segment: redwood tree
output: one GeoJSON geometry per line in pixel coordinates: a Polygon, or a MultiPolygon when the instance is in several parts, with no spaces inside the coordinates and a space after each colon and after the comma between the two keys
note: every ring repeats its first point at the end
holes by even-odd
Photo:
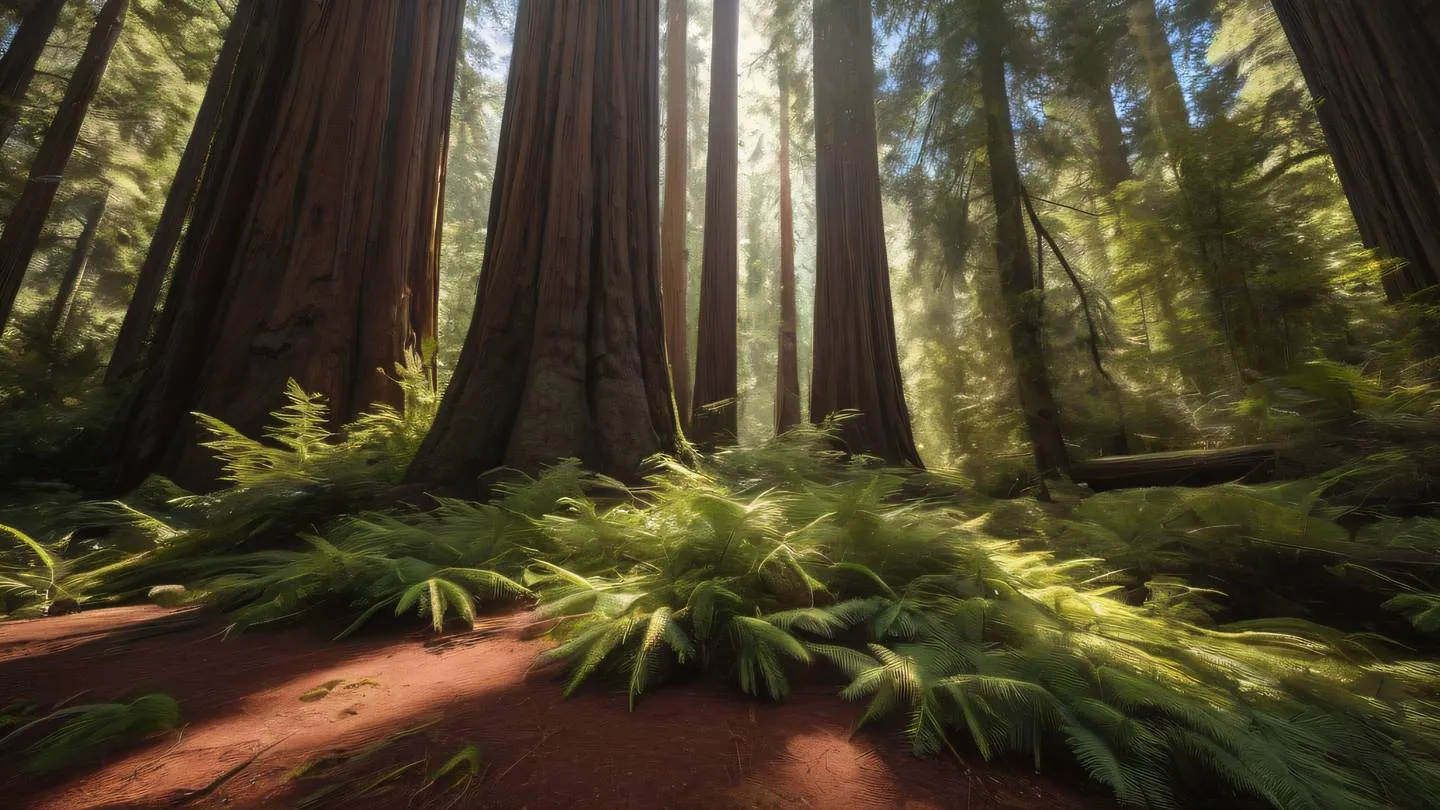
{"type": "Polygon", "coordinates": [[[257,437],[281,400],[287,378],[328,398],[336,426],[377,402],[398,404],[402,395],[389,375],[395,364],[432,343],[436,328],[439,219],[451,95],[462,23],[463,0],[348,0],[344,3],[295,3],[290,0],[260,0],[252,23],[229,34],[243,39],[221,119],[154,345],[124,424],[118,484],[124,485],[157,468],[192,488],[212,485],[217,469],[187,413],[203,411],[257,437]]]}
{"type": "Polygon", "coordinates": [[[775,424],[777,435],[795,427],[801,420],[799,371],[798,366],[798,322],[796,296],[796,276],[793,192],[791,170],[791,133],[792,78],[793,64],[789,54],[782,53],[779,58],[778,71],[780,132],[779,143],[780,199],[780,296],[781,316],[779,325],[775,424]]]}
{"type": "Polygon", "coordinates": [[[738,86],[739,0],[714,0],[714,16],[705,217],[694,399],[690,434],[699,445],[706,447],[735,443],[738,432],[737,382],[738,362],[738,274],[738,86]]]}
{"type": "Polygon", "coordinates": [[[46,333],[53,341],[58,342],[60,335],[74,308],[77,292],[85,277],[91,257],[94,251],[100,226],[108,209],[110,190],[108,186],[97,193],[85,208],[82,230],[75,244],[47,318],[46,333]]]}
{"type": "Polygon", "coordinates": [[[688,166],[688,0],[667,0],[668,27],[666,49],[666,126],[665,181],[661,252],[662,290],[666,346],[677,409],[683,420],[689,417],[691,392],[688,341],[688,266],[686,253],[688,166]]]}
{"type": "Polygon", "coordinates": [[[629,478],[652,453],[675,450],[679,429],[666,361],[658,257],[658,0],[588,0],[580,2],[525,1],[520,4],[498,158],[487,245],[475,317],[435,424],[408,472],[414,482],[471,492],[479,476],[502,465],[532,471],[564,458],[578,458],[590,468],[629,478]]]}
{"type": "Polygon", "coordinates": [[[1440,284],[1440,43],[1440,6],[1430,0],[1274,0],[1274,5],[1308,83],[1341,180],[1365,244],[1404,262],[1404,266],[1383,279],[1392,302],[1440,284]]]}
{"type": "Polygon", "coordinates": [[[6,51],[0,58],[0,147],[4,146],[13,132],[37,64],[55,28],[65,0],[36,0],[23,14],[6,51]]]}
{"type": "Polygon", "coordinates": [[[239,53],[260,0],[240,0],[220,52],[186,146],[182,154],[157,225],[152,233],[145,260],[138,274],[135,289],[125,315],[106,372],[105,383],[113,385],[134,370],[141,357],[165,279],[169,271],[216,135],[221,116],[228,99],[239,53]]]}
{"type": "Polygon", "coordinates": [[[1007,69],[1005,53],[1010,23],[1002,0],[980,0],[977,7],[977,60],[981,78],[981,94],[987,126],[987,147],[996,220],[996,248],[1002,301],[1011,343],[1019,402],[1032,443],[1037,468],[1044,478],[1068,471],[1069,463],[1045,360],[1042,323],[1043,307],[1032,256],[1029,250],[1021,206],[1023,193],[1015,147],[1013,123],[1006,77],[1007,69]]]}
{"type": "Polygon", "coordinates": [[[37,246],[46,220],[78,140],[81,128],[105,72],[111,53],[125,22],[130,0],[106,0],[97,15],[95,25],[70,80],[60,105],[31,164],[29,176],[0,237],[0,332],[8,322],[26,271],[37,246]]]}
{"type": "Polygon", "coordinates": [[[874,455],[892,463],[919,465],[904,394],[895,335],[880,188],[875,109],[872,16],[869,0],[814,0],[814,92],[817,164],[817,268],[810,417],[817,422],[842,409],[860,412],[844,423],[842,438],[850,452],[874,455]]]}

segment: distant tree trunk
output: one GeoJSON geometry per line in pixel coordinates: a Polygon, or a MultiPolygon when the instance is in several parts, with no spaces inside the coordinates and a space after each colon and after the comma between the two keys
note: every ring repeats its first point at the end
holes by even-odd
{"type": "Polygon", "coordinates": [[[110,191],[108,187],[97,195],[86,211],[82,232],[78,238],[47,319],[46,333],[53,342],[57,342],[73,310],[78,289],[83,281],[96,244],[99,227],[108,208],[110,191]]]}
{"type": "Polygon", "coordinates": [[[140,360],[165,279],[168,274],[212,146],[231,86],[239,53],[260,0],[241,0],[231,21],[185,149],[182,155],[158,222],[152,234],[145,260],[138,274],[135,290],[123,320],[105,376],[106,385],[115,385],[132,372],[140,360]]]}
{"type": "Polygon", "coordinates": [[[708,448],[735,443],[738,431],[737,382],[738,366],[738,187],[738,88],[739,0],[714,0],[714,15],[707,168],[707,185],[694,400],[690,434],[698,445],[708,448]]]}
{"type": "Polygon", "coordinates": [[[1268,351],[1244,278],[1245,268],[1233,266],[1225,260],[1224,235],[1228,230],[1214,184],[1207,176],[1196,147],[1188,107],[1177,74],[1169,41],[1154,0],[1134,0],[1129,9],[1130,28],[1146,73],[1152,114],[1173,167],[1186,211],[1185,218],[1197,242],[1203,280],[1224,337],[1235,377],[1241,378],[1246,364],[1242,351],[1254,365],[1266,373],[1280,371],[1269,360],[1273,353],[1268,351]]]}
{"type": "Polygon", "coordinates": [[[880,187],[874,97],[873,33],[870,0],[814,0],[814,81],[817,169],[817,271],[810,418],[817,422],[840,410],[857,410],[861,415],[846,422],[841,436],[851,453],[873,455],[892,463],[920,466],[905,399],[896,342],[880,187]]]}
{"type": "Polygon", "coordinates": [[[1116,108],[1113,89],[1107,75],[1091,83],[1086,89],[1091,109],[1091,117],[1096,131],[1097,143],[1096,163],[1103,193],[1111,195],[1120,184],[1134,178],[1129,161],[1129,152],[1116,108]]]}
{"type": "Polygon", "coordinates": [[[977,42],[982,97],[987,124],[987,141],[996,223],[996,249],[1000,278],[1000,286],[1013,356],[1020,404],[1032,443],[1038,471],[1045,478],[1068,472],[1069,460],[1061,430],[1058,409],[1050,384],[1043,343],[1043,304],[1024,226],[1021,183],[1015,148],[1011,108],[1007,85],[1005,52],[1010,26],[1002,0],[981,0],[977,42]]]}
{"type": "Polygon", "coordinates": [[[1307,80],[1341,180],[1365,244],[1406,264],[1383,279],[1387,294],[1392,302],[1440,284],[1440,7],[1431,0],[1274,0],[1275,8],[1307,80]]]}
{"type": "Polygon", "coordinates": [[[0,59],[0,148],[8,141],[19,119],[23,104],[38,61],[55,28],[65,0],[37,0],[23,15],[8,48],[0,59]]]}
{"type": "Polygon", "coordinates": [[[519,9],[477,312],[437,419],[409,472],[410,481],[473,493],[480,475],[503,465],[530,471],[572,456],[598,471],[632,479],[650,454],[675,451],[679,429],[666,361],[658,257],[658,0],[588,0],[584,2],[521,2],[519,9]]]}
{"type": "Polygon", "coordinates": [[[782,60],[778,73],[780,104],[779,166],[780,176],[780,300],[781,316],[779,330],[776,399],[776,433],[783,433],[801,422],[800,389],[798,362],[798,325],[796,293],[795,241],[791,165],[791,81],[791,66],[782,60]]]}
{"type": "Polygon", "coordinates": [[[124,456],[117,480],[130,483],[158,468],[192,489],[213,486],[218,469],[187,413],[197,410],[220,418],[249,435],[259,436],[281,398],[287,378],[328,399],[335,427],[376,403],[400,404],[401,393],[389,374],[395,365],[432,345],[436,331],[438,235],[451,97],[462,24],[463,0],[357,0],[328,4],[263,0],[243,38],[237,69],[154,345],[124,425],[124,456]]]}
{"type": "Polygon", "coordinates": [[[29,177],[0,236],[0,332],[8,322],[24,277],[79,136],[80,130],[105,71],[111,53],[125,22],[129,0],[106,0],[96,19],[96,23],[73,74],[59,108],[32,162],[29,177]]]}
{"type": "Polygon", "coordinates": [[[666,344],[678,415],[688,424],[691,404],[691,391],[688,340],[688,267],[686,254],[688,165],[688,0],[667,0],[668,30],[666,49],[666,126],[665,185],[661,256],[662,290],[666,344]]]}

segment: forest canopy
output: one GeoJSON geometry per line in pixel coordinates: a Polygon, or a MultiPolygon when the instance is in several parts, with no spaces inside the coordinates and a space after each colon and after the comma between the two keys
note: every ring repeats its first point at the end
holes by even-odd
{"type": "MultiPolygon", "coordinates": [[[[144,602],[158,588],[248,628],[343,615],[344,636],[417,609],[436,634],[471,624],[485,603],[508,603],[549,623],[544,663],[567,671],[567,693],[604,677],[622,684],[631,700],[688,670],[722,671],[751,696],[783,700],[800,667],[823,668],[872,723],[900,715],[915,753],[1064,759],[1130,806],[1426,807],[1440,797],[1440,568],[1440,23],[1440,8],[1424,0],[391,0],[8,0],[0,8],[0,619],[144,602]]],[[[174,726],[174,700],[140,704],[174,726]]]]}

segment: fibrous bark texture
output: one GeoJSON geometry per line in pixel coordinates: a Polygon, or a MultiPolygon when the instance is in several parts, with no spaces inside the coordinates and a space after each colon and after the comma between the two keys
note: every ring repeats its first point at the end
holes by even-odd
{"type": "Polygon", "coordinates": [[[257,437],[282,399],[287,378],[327,398],[337,427],[376,403],[399,404],[401,393],[390,375],[395,365],[432,343],[436,332],[438,240],[451,97],[462,22],[463,0],[355,0],[296,3],[289,0],[261,0],[249,27],[231,33],[244,38],[156,338],[124,427],[121,480],[159,468],[191,488],[212,486],[217,469],[186,413],[205,412],[257,437]]]}
{"type": "Polygon", "coordinates": [[[977,39],[982,98],[987,125],[987,144],[996,221],[996,249],[1003,305],[1012,349],[1019,402],[1032,443],[1037,467],[1043,478],[1065,472],[1070,465],[1060,426],[1058,409],[1050,384],[1043,343],[1043,301],[1024,227],[1022,208],[1022,189],[1015,149],[1013,124],[1006,78],[1005,46],[1009,38],[1009,23],[1001,0],[981,0],[977,39]]]}
{"type": "Polygon", "coordinates": [[[3,56],[0,56],[0,148],[8,141],[19,119],[21,109],[38,62],[55,28],[65,0],[40,0],[23,11],[23,16],[3,56]]]}
{"type": "Polygon", "coordinates": [[[892,463],[919,465],[903,389],[895,335],[879,176],[874,93],[873,35],[869,0],[814,0],[814,66],[817,167],[817,271],[810,418],[816,422],[845,409],[860,413],[844,423],[842,438],[851,453],[873,455],[892,463]]]}
{"type": "Polygon", "coordinates": [[[798,361],[798,324],[796,294],[796,274],[792,176],[790,163],[792,134],[791,129],[792,80],[789,65],[782,61],[779,71],[780,115],[779,162],[780,180],[780,274],[781,316],[779,328],[775,424],[777,435],[797,426],[802,421],[798,361]]]}
{"type": "Polygon", "coordinates": [[[111,54],[125,22],[130,0],[107,0],[98,13],[95,25],[68,85],[60,106],[32,162],[29,176],[0,237],[0,333],[8,322],[25,274],[40,238],[46,220],[78,140],[81,128],[104,74],[111,54]]]}
{"type": "Polygon", "coordinates": [[[478,476],[503,465],[533,471],[563,458],[578,458],[592,469],[632,479],[648,455],[677,448],[678,425],[666,362],[659,277],[658,0],[586,0],[582,2],[525,1],[519,10],[477,312],[437,419],[408,474],[412,481],[461,491],[474,490],[478,476]]]}
{"type": "Polygon", "coordinates": [[[1274,5],[1306,77],[1341,180],[1365,243],[1406,264],[1383,279],[1388,296],[1395,301],[1440,284],[1440,44],[1440,6],[1429,0],[1274,0],[1274,5]]]}
{"type": "Polygon", "coordinates": [[[239,53],[260,0],[241,0],[232,19],[187,143],[180,160],[157,225],[152,233],[145,260],[138,274],[135,289],[121,325],[106,373],[105,383],[113,386],[134,370],[140,360],[165,280],[168,274],[209,155],[229,93],[239,53]]]}
{"type": "Polygon", "coordinates": [[[688,121],[688,0],[667,0],[668,26],[666,53],[666,123],[665,184],[661,254],[662,289],[666,346],[677,410],[682,419],[688,420],[691,404],[691,390],[688,343],[688,267],[686,246],[688,170],[689,160],[687,131],[688,121]]]}
{"type": "Polygon", "coordinates": [[[690,435],[699,446],[711,448],[735,442],[738,429],[737,384],[738,360],[738,84],[739,0],[715,0],[714,15],[705,218],[694,399],[690,435]]]}

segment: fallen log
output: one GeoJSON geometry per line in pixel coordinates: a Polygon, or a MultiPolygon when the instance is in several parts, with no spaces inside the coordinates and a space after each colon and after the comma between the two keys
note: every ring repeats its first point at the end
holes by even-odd
{"type": "Polygon", "coordinates": [[[1101,491],[1128,488],[1164,486],[1206,486],[1234,481],[1258,482],[1281,479],[1298,474],[1299,466],[1285,463],[1282,444],[1266,444],[1214,449],[1190,450],[1096,458],[1072,463],[1071,480],[1088,485],[1092,490],[1101,491]]]}

